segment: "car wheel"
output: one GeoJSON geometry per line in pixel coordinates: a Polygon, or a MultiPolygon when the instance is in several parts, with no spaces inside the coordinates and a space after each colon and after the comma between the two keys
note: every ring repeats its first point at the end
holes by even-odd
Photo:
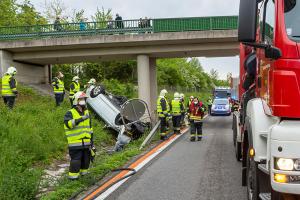
{"type": "Polygon", "coordinates": [[[96,86],[96,87],[92,89],[90,94],[91,98],[94,98],[101,94],[105,94],[105,90],[103,86],[99,85],[100,86],[96,86]]]}

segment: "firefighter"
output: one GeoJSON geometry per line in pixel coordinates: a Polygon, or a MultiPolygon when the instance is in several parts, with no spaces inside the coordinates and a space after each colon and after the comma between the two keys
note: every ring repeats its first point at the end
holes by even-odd
{"type": "Polygon", "coordinates": [[[171,102],[170,110],[172,117],[174,132],[176,134],[180,134],[180,123],[182,110],[184,109],[183,106],[182,102],[180,100],[180,94],[177,92],[174,93],[174,98],[171,102]]]}
{"type": "Polygon", "coordinates": [[[164,140],[166,138],[167,132],[167,121],[166,119],[169,114],[169,104],[166,98],[167,91],[168,90],[164,89],[162,90],[161,90],[160,94],[157,100],[157,112],[161,123],[160,126],[160,135],[162,140],[164,140]]]}
{"type": "Polygon", "coordinates": [[[66,113],[64,117],[64,125],[65,133],[67,138],[70,158],[71,158],[70,162],[69,173],[69,179],[78,179],[80,175],[84,175],[88,173],[88,171],[91,159],[94,154],[93,137],[93,132],[91,124],[91,120],[89,112],[86,105],[86,101],[87,97],[84,92],[77,92],[74,96],[73,104],[73,108],[66,113]]]}
{"type": "Polygon", "coordinates": [[[88,97],[88,98],[91,97],[91,94],[90,94],[93,88],[95,88],[96,84],[96,80],[93,78],[88,81],[87,85],[84,86],[85,89],[84,90],[88,97]]]}
{"type": "Polygon", "coordinates": [[[202,139],[202,127],[203,123],[202,121],[204,116],[205,108],[202,102],[199,102],[198,98],[196,97],[195,97],[189,108],[190,112],[191,133],[190,138],[191,141],[195,141],[196,137],[197,137],[198,141],[202,139]]]}
{"type": "Polygon", "coordinates": [[[9,67],[7,71],[4,75],[2,79],[2,95],[5,105],[7,105],[11,110],[14,106],[15,100],[18,94],[17,87],[17,82],[15,78],[15,76],[17,73],[17,71],[15,67],[9,67]]]}
{"type": "Polygon", "coordinates": [[[186,109],[187,107],[186,111],[188,115],[188,125],[190,125],[190,115],[189,108],[192,102],[193,102],[194,96],[190,96],[188,103],[187,101],[186,109]]]}
{"type": "Polygon", "coordinates": [[[211,112],[211,109],[213,102],[211,98],[209,98],[207,102],[208,108],[208,113],[210,116],[211,112]]]}
{"type": "Polygon", "coordinates": [[[54,91],[56,103],[56,106],[61,106],[59,105],[63,102],[64,98],[65,91],[64,84],[63,80],[62,80],[64,76],[62,72],[57,72],[57,76],[53,78],[52,83],[52,84],[54,91]]]}
{"type": "Polygon", "coordinates": [[[81,79],[77,76],[74,76],[72,80],[72,83],[70,84],[69,101],[70,99],[71,108],[73,105],[73,100],[74,94],[80,91],[80,85],[79,80],[81,79]]]}
{"type": "Polygon", "coordinates": [[[239,101],[237,100],[233,100],[232,112],[237,111],[238,111],[239,107],[239,101]]]}
{"type": "Polygon", "coordinates": [[[190,96],[189,101],[187,103],[187,110],[189,110],[189,108],[192,102],[193,102],[194,96],[190,96]]]}
{"type": "Polygon", "coordinates": [[[180,96],[180,100],[182,104],[183,108],[183,109],[181,113],[181,117],[180,124],[181,126],[185,125],[184,122],[185,114],[186,114],[184,101],[184,97],[185,97],[183,93],[181,93],[180,96]]]}

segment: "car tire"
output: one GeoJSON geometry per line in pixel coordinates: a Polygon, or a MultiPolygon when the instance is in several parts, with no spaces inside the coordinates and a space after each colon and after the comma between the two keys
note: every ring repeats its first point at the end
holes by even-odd
{"type": "Polygon", "coordinates": [[[101,85],[95,87],[91,90],[90,94],[91,98],[95,98],[99,95],[101,94],[105,94],[105,90],[103,86],[101,85]]]}

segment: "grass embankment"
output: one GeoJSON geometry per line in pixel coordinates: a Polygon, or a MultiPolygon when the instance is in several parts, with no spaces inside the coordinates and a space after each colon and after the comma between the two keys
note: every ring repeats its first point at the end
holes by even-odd
{"type": "MultiPolygon", "coordinates": [[[[0,199],[10,199],[19,200],[34,199],[38,191],[38,187],[44,169],[55,159],[62,159],[67,152],[67,144],[63,128],[63,116],[69,108],[69,101],[67,101],[59,108],[55,107],[54,98],[40,96],[31,89],[24,87],[19,87],[20,94],[17,100],[15,108],[11,111],[6,108],[1,99],[0,106],[0,150],[1,154],[0,159],[0,199]]],[[[94,118],[93,122],[95,137],[95,143],[100,153],[96,159],[90,174],[82,178],[78,181],[68,181],[65,175],[55,187],[54,191],[41,198],[44,199],[67,199],[77,191],[87,187],[112,169],[119,167],[123,165],[134,156],[140,153],[138,148],[142,140],[134,141],[128,146],[124,152],[108,155],[103,148],[113,145],[115,141],[112,134],[108,134],[108,130],[103,130],[103,124],[94,118]]]]}

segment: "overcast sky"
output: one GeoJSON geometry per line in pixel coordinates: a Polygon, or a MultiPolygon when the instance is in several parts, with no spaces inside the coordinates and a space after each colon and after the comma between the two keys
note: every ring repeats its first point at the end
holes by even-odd
{"type": "MultiPolygon", "coordinates": [[[[90,18],[91,15],[94,14],[98,7],[108,9],[112,9],[113,14],[119,13],[124,19],[138,19],[141,17],[162,18],[183,17],[219,16],[234,15],[238,15],[239,0],[62,0],[66,7],[67,12],[71,12],[75,9],[79,10],[84,8],[86,17],[90,18]]],[[[205,70],[209,72],[211,68],[217,69],[221,78],[225,79],[228,72],[232,72],[234,75],[238,75],[238,68],[239,57],[228,57],[226,58],[199,58],[205,70]]],[[[41,12],[43,9],[45,4],[45,0],[30,0],[41,12]]]]}

